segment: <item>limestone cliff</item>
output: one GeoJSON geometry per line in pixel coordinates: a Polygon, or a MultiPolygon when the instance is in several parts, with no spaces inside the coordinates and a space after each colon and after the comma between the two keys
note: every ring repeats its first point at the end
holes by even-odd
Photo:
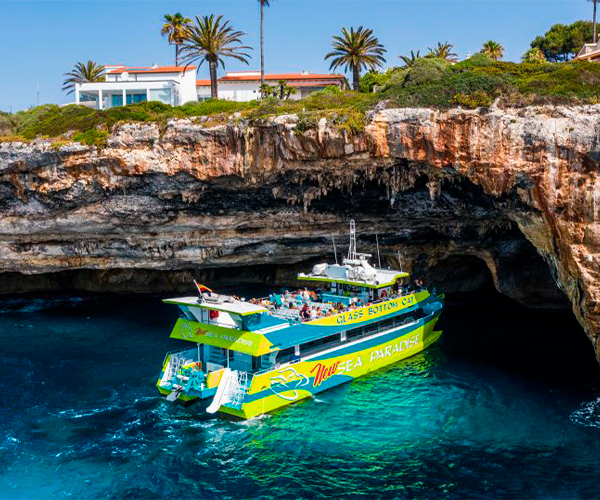
{"type": "Polygon", "coordinates": [[[600,158],[600,105],[479,111],[411,109],[380,110],[371,115],[363,133],[350,134],[321,119],[316,129],[299,131],[297,116],[282,116],[256,123],[231,120],[227,124],[210,127],[188,120],[173,121],[161,128],[158,124],[122,124],[115,129],[106,147],[98,149],[76,144],[57,146],[42,140],[31,143],[0,143],[0,284],[6,293],[68,282],[89,289],[135,288],[135,270],[140,269],[138,285],[172,288],[195,272],[226,281],[241,280],[250,268],[268,280],[286,281],[290,271],[330,254],[332,232],[341,248],[349,218],[357,219],[361,248],[374,251],[377,232],[385,262],[395,262],[400,249],[404,266],[452,289],[476,288],[484,278],[478,269],[486,265],[497,289],[531,306],[554,306],[562,299],[551,283],[555,281],[570,301],[574,312],[600,354],[600,289],[597,284],[599,235],[598,162],[600,158]],[[43,275],[36,283],[25,275],[43,275]],[[157,278],[166,269],[170,278],[157,278]]]}

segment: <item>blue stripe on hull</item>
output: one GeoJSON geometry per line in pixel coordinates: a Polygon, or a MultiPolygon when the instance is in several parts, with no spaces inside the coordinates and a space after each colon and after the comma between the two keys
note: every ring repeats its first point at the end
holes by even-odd
{"type": "MultiPolygon", "coordinates": [[[[396,330],[384,335],[378,337],[365,339],[364,341],[343,348],[308,360],[304,359],[300,361],[315,362],[328,359],[335,358],[348,354],[365,350],[391,341],[395,339],[399,339],[413,333],[431,322],[431,329],[432,331],[441,312],[441,310],[421,319],[411,325],[405,325],[409,327],[399,335],[402,326],[396,330]]],[[[325,380],[318,386],[314,387],[314,377],[309,377],[309,384],[302,386],[301,388],[314,394],[319,393],[336,386],[353,380],[355,378],[347,375],[337,374],[325,380]]],[[[278,393],[269,388],[254,394],[245,394],[244,403],[250,403],[278,393]]],[[[286,387],[286,391],[296,389],[293,387],[286,387]]],[[[400,361],[407,358],[403,358],[397,361],[400,361]]]]}

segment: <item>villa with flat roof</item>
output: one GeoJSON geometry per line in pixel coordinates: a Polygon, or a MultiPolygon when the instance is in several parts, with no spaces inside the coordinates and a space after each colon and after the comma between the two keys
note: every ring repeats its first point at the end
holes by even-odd
{"type": "Polygon", "coordinates": [[[108,108],[147,101],[158,101],[175,106],[179,106],[188,102],[197,100],[195,66],[176,66],[128,67],[124,65],[105,65],[105,82],[90,82],[77,84],[75,90],[76,104],[86,105],[98,109],[108,109],[108,108]]]}
{"type": "MultiPolygon", "coordinates": [[[[290,99],[301,99],[313,92],[333,85],[345,89],[347,85],[345,76],[336,74],[312,74],[306,71],[299,73],[277,74],[266,74],[265,78],[267,85],[277,85],[279,81],[285,81],[287,85],[296,89],[296,93],[291,95],[290,99]]],[[[239,71],[235,72],[228,72],[222,77],[218,79],[218,98],[241,102],[254,100],[260,97],[260,88],[261,82],[260,71],[239,71]]],[[[211,94],[210,85],[210,80],[196,80],[198,101],[209,99],[211,94]]]]}
{"type": "MultiPolygon", "coordinates": [[[[196,66],[170,66],[130,67],[123,65],[105,65],[105,81],[76,84],[75,90],[76,104],[86,105],[97,109],[104,109],[147,101],[159,101],[176,107],[191,101],[203,101],[211,98],[210,80],[196,80],[196,66]]],[[[333,85],[344,89],[348,86],[344,76],[335,74],[312,74],[305,71],[300,73],[282,74],[265,74],[266,84],[275,85],[284,80],[287,85],[296,89],[296,93],[291,95],[289,99],[301,99],[313,92],[333,85]]],[[[228,72],[218,80],[218,98],[241,102],[254,100],[260,98],[260,90],[261,80],[259,71],[228,72]]]]}

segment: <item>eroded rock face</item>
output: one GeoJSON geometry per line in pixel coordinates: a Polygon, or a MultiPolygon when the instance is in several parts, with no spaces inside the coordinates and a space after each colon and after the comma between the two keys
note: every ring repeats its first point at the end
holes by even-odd
{"type": "Polygon", "coordinates": [[[48,142],[0,144],[0,272],[4,292],[20,291],[18,274],[56,273],[77,269],[80,281],[99,279],[90,289],[133,281],[132,270],[143,270],[146,284],[153,271],[168,270],[173,278],[149,282],[175,285],[193,271],[217,274],[224,267],[268,270],[269,279],[290,280],[290,272],[332,253],[331,234],[338,234],[338,249],[344,252],[348,219],[355,218],[360,232],[360,248],[374,253],[377,233],[385,262],[395,263],[400,249],[404,267],[425,276],[429,273],[452,289],[473,289],[483,279],[467,261],[484,262],[497,289],[522,302],[540,307],[560,305],[562,298],[552,281],[566,294],[579,321],[600,354],[600,290],[597,284],[600,203],[597,182],[600,133],[600,105],[571,108],[555,107],[508,110],[438,112],[424,109],[396,109],[374,112],[363,133],[350,135],[321,120],[316,130],[296,133],[296,116],[284,116],[251,125],[243,122],[208,128],[188,120],[171,121],[163,130],[156,124],[128,124],[117,127],[105,148],[97,149],[75,144],[55,148],[48,142]]]}

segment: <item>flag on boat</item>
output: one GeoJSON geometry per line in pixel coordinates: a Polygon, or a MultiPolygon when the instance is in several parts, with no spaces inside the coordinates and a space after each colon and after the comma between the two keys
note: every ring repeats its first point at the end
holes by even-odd
{"type": "Polygon", "coordinates": [[[196,282],[196,280],[193,280],[197,288],[199,293],[202,294],[203,292],[207,292],[212,293],[212,290],[209,288],[203,285],[196,282]]]}

